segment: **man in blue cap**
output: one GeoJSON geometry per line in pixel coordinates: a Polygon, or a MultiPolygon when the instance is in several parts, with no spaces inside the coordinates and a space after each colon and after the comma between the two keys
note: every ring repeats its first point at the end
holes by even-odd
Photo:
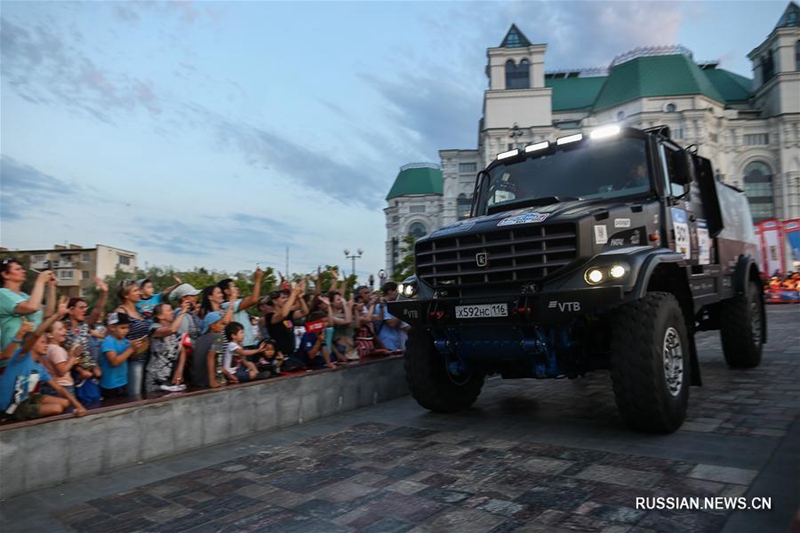
{"type": "Polygon", "coordinates": [[[193,383],[196,387],[209,388],[217,388],[227,383],[221,371],[223,358],[225,350],[224,337],[222,333],[224,329],[223,315],[218,312],[210,312],[204,317],[202,334],[195,342],[191,360],[192,370],[191,374],[193,383]]]}

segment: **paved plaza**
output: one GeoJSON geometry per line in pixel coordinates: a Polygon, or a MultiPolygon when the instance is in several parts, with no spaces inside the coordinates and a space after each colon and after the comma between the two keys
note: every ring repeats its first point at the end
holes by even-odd
{"type": "Polygon", "coordinates": [[[455,415],[436,415],[423,410],[409,397],[215,447],[12,498],[0,503],[2,531],[163,532],[271,531],[280,532],[564,532],[568,531],[635,532],[786,532],[797,508],[800,476],[800,306],[768,307],[769,341],[760,368],[736,372],[725,367],[716,331],[698,335],[704,386],[692,388],[688,419],[678,432],[665,436],[639,434],[624,427],[616,412],[608,372],[573,381],[489,380],[473,410],[455,415]],[[636,509],[636,498],[677,497],[771,497],[772,511],[636,509]]]}

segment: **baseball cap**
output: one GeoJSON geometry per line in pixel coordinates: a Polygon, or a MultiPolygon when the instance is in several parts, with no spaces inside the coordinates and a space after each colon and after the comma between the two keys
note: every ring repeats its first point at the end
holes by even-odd
{"type": "Polygon", "coordinates": [[[174,289],[170,294],[169,299],[175,301],[185,296],[199,295],[201,291],[194,288],[191,284],[187,283],[183,283],[174,289]]]}
{"type": "Polygon", "coordinates": [[[204,318],[202,334],[208,333],[210,326],[223,319],[223,315],[218,312],[210,312],[204,318]]]}
{"type": "Polygon", "coordinates": [[[120,312],[113,312],[108,315],[107,319],[107,323],[109,326],[130,324],[130,319],[128,314],[120,312]]]}

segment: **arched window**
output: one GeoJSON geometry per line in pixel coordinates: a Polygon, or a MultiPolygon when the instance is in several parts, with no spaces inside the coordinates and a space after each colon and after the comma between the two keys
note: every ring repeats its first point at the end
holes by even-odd
{"type": "Polygon", "coordinates": [[[523,59],[520,61],[519,65],[515,65],[513,61],[509,59],[505,65],[506,85],[506,89],[525,89],[530,88],[529,72],[530,68],[529,60],[523,59]]]}
{"type": "Polygon", "coordinates": [[[775,216],[772,179],[771,171],[767,165],[760,161],[753,161],[746,166],[744,170],[744,188],[749,202],[754,223],[775,216]]]}
{"type": "Polygon", "coordinates": [[[624,110],[619,110],[616,115],[616,119],[617,121],[621,121],[624,120],[626,115],[624,110]]]}
{"type": "Polygon", "coordinates": [[[423,223],[419,222],[415,222],[410,225],[408,230],[408,234],[414,237],[415,239],[419,239],[427,234],[427,228],[423,223]]]}
{"type": "Polygon", "coordinates": [[[665,112],[669,113],[673,113],[676,112],[677,108],[676,104],[672,103],[668,103],[665,107],[665,112]]]}

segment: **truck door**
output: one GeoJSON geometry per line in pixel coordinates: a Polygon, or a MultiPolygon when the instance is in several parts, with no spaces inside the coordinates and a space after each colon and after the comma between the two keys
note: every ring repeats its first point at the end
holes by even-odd
{"type": "Polygon", "coordinates": [[[672,228],[668,236],[670,248],[683,255],[689,265],[698,265],[701,259],[707,259],[700,256],[700,243],[697,236],[698,226],[698,217],[704,223],[702,212],[702,203],[699,190],[693,180],[694,166],[691,162],[690,155],[677,147],[662,142],[660,149],[664,164],[666,205],[668,220],[671,221],[672,228]]]}

